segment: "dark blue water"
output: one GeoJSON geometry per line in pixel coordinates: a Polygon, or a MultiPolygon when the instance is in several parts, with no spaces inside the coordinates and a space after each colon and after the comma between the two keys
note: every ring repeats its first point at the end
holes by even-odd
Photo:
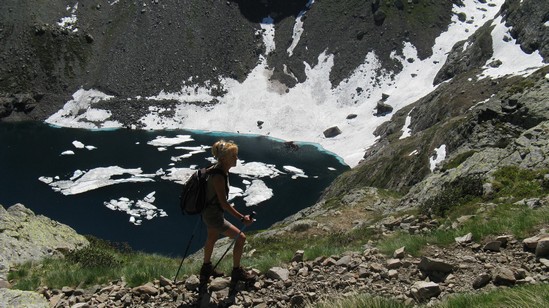
{"type": "MultiPolygon", "coordinates": [[[[16,203],[21,203],[35,212],[68,225],[81,234],[89,234],[116,242],[127,242],[133,249],[173,256],[181,255],[199,216],[182,216],[178,205],[180,184],[156,177],[152,183],[126,183],[109,186],[78,194],[67,196],[55,191],[48,185],[38,180],[39,176],[70,178],[76,169],[85,171],[99,167],[119,166],[125,168],[142,168],[143,173],[154,173],[161,168],[170,169],[171,157],[182,155],[185,151],[169,147],[167,151],[158,151],[156,147],[146,144],[158,136],[174,137],[182,134],[191,135],[194,141],[185,143],[180,146],[211,145],[221,138],[234,140],[239,146],[239,159],[249,162],[260,162],[275,165],[279,171],[288,165],[302,169],[310,177],[293,179],[289,173],[273,178],[261,178],[274,193],[272,198],[256,206],[246,207],[243,199],[238,197],[233,200],[238,210],[244,213],[257,212],[256,221],[248,230],[264,229],[292,214],[315,203],[322,192],[336,176],[348,169],[338,158],[311,145],[300,144],[298,150],[290,149],[282,143],[265,137],[195,132],[181,130],[159,131],[114,130],[110,131],[94,131],[79,129],[56,128],[40,123],[0,123],[0,204],[6,208],[16,203]],[[151,220],[144,219],[141,225],[137,226],[129,222],[129,215],[124,212],[110,210],[104,205],[105,201],[126,197],[132,200],[143,199],[148,193],[156,191],[154,205],[167,213],[168,217],[157,217],[151,220]],[[76,149],[71,143],[76,140],[98,148],[94,150],[76,149]],[[76,155],[60,155],[65,150],[73,150],[76,155]]],[[[206,158],[212,156],[209,151],[175,163],[175,168],[184,168],[192,165],[205,166],[209,164],[206,158]]],[[[202,247],[206,232],[202,228],[190,249],[194,251],[202,247]]],[[[244,188],[243,179],[235,174],[230,174],[231,186],[244,188]]],[[[235,225],[240,226],[239,222],[228,217],[235,225]]]]}

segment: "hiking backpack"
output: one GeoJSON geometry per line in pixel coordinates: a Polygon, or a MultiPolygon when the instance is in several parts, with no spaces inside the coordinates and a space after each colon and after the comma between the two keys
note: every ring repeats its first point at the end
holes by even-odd
{"type": "Polygon", "coordinates": [[[183,185],[182,191],[180,197],[180,207],[184,215],[191,215],[200,214],[203,210],[206,204],[206,192],[207,182],[211,174],[219,174],[226,176],[222,170],[214,168],[202,168],[195,171],[187,180],[183,185]]]}

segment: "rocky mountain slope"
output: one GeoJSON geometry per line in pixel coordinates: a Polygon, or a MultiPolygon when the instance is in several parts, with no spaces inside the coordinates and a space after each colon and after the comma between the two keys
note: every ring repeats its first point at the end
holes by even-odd
{"type": "MultiPolygon", "coordinates": [[[[281,51],[290,47],[296,17],[308,10],[307,1],[292,1],[291,5],[283,1],[272,0],[258,1],[200,1],[196,0],[120,1],[109,0],[86,2],[56,0],[52,2],[7,0],[0,3],[0,54],[3,64],[0,68],[0,94],[3,102],[0,117],[43,120],[61,107],[79,87],[97,89],[108,94],[124,97],[157,95],[160,91],[174,92],[181,89],[182,83],[192,80],[192,84],[214,83],[221,78],[229,77],[242,81],[256,65],[265,48],[261,35],[260,22],[269,15],[276,28],[277,34],[274,42],[281,51]]],[[[413,43],[422,59],[429,55],[435,38],[445,29],[452,15],[452,1],[416,1],[345,1],[336,3],[317,1],[306,16],[307,20],[300,44],[294,48],[292,56],[285,52],[274,53],[268,57],[268,63],[274,70],[273,78],[291,86],[305,79],[305,63],[315,66],[322,51],[335,55],[335,67],[330,76],[333,85],[337,85],[362,63],[367,52],[374,51],[380,55],[385,68],[398,70],[399,64],[388,55],[394,50],[400,52],[405,41],[413,43]]]]}

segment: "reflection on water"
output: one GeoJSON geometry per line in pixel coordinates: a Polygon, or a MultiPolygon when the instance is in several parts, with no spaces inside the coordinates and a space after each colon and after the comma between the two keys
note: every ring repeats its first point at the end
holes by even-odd
{"type": "MultiPolygon", "coordinates": [[[[180,255],[199,216],[182,216],[178,206],[181,183],[196,167],[207,166],[212,160],[208,147],[220,138],[234,140],[239,146],[239,165],[231,170],[230,181],[234,205],[243,213],[257,211],[257,221],[248,230],[263,229],[317,201],[322,191],[335,177],[348,168],[334,156],[320,151],[314,145],[300,144],[296,147],[264,137],[194,132],[181,130],[159,131],[141,131],[129,130],[95,131],[51,127],[40,123],[0,123],[0,138],[2,146],[0,153],[0,202],[5,208],[20,202],[34,211],[71,226],[81,234],[90,234],[113,241],[128,242],[134,249],[171,255],[180,255]]],[[[203,234],[193,243],[193,250],[200,248],[205,238],[203,234]]]]}

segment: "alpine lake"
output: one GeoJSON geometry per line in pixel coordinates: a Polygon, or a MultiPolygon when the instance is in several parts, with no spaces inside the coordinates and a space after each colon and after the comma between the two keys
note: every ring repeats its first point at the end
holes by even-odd
{"type": "MultiPolygon", "coordinates": [[[[192,169],[208,166],[212,161],[210,146],[219,139],[232,140],[239,146],[239,165],[230,171],[231,194],[236,187],[236,195],[231,201],[241,213],[256,212],[256,221],[247,230],[261,230],[317,202],[322,192],[338,175],[350,168],[337,157],[312,144],[302,143],[289,143],[263,136],[180,130],[158,130],[152,131],[123,129],[109,130],[91,130],[53,127],[45,123],[26,122],[22,123],[0,123],[0,204],[5,208],[20,202],[38,215],[43,215],[70,226],[80,234],[88,234],[114,242],[127,243],[135,250],[175,257],[182,255],[200,216],[184,216],[178,206],[181,186],[192,169]],[[234,169],[244,170],[233,174],[234,169]]],[[[201,248],[205,239],[205,228],[201,226],[191,245],[191,253],[201,248]]],[[[226,218],[239,228],[242,224],[226,214],[226,218]]]]}

